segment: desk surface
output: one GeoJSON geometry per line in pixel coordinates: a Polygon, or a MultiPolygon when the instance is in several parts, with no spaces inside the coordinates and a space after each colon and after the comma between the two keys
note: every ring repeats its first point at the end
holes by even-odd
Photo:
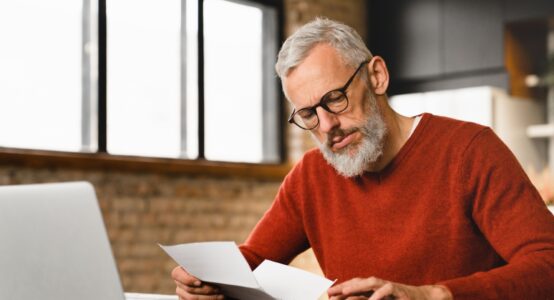
{"type": "Polygon", "coordinates": [[[166,295],[156,294],[136,293],[125,293],[125,299],[128,300],[178,300],[178,297],[175,295],[166,295]]]}

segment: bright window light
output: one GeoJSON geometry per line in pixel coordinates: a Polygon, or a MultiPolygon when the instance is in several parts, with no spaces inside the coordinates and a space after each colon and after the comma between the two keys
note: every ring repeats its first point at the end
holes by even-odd
{"type": "Polygon", "coordinates": [[[154,0],[120,0],[107,2],[107,94],[107,151],[112,154],[176,157],[181,156],[181,9],[181,0],[158,1],[154,0]]]}
{"type": "Polygon", "coordinates": [[[260,162],[263,157],[262,130],[263,126],[262,93],[263,78],[262,73],[262,10],[256,7],[240,4],[236,2],[217,0],[204,0],[204,51],[205,73],[204,81],[205,87],[205,155],[207,159],[214,160],[256,162],[260,162]]]}
{"type": "Polygon", "coordinates": [[[0,147],[9,147],[67,151],[80,151],[82,143],[81,117],[82,97],[82,22],[82,1],[70,0],[18,0],[16,1],[0,1],[0,36],[2,40],[0,48],[0,147]]]}

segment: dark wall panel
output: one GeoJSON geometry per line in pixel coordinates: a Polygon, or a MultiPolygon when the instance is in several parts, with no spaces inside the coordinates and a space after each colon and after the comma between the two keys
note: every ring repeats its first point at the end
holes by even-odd
{"type": "Polygon", "coordinates": [[[440,25],[441,19],[440,0],[396,0],[394,1],[375,1],[372,5],[371,10],[376,16],[371,18],[370,45],[375,54],[383,55],[394,78],[416,78],[434,76],[441,73],[441,48],[440,25]]]}
{"type": "Polygon", "coordinates": [[[463,1],[457,0],[444,0],[444,53],[445,57],[444,64],[444,69],[445,73],[463,72],[467,71],[485,69],[502,68],[504,64],[503,47],[503,6],[501,0],[467,0],[463,1]]]}
{"type": "Polygon", "coordinates": [[[406,9],[401,16],[400,23],[401,24],[398,36],[403,42],[399,46],[398,64],[399,78],[414,78],[430,76],[440,74],[442,70],[441,65],[442,56],[441,53],[441,24],[440,4],[439,0],[425,0],[415,1],[406,1],[406,9]]]}
{"type": "Polygon", "coordinates": [[[536,19],[550,17],[554,16],[554,0],[504,0],[505,4],[505,20],[509,22],[510,21],[519,21],[529,19],[536,19]]]}

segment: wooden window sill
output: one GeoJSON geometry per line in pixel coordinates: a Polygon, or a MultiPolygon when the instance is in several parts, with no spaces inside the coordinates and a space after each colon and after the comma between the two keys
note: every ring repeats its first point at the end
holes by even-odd
{"type": "Polygon", "coordinates": [[[0,165],[14,165],[39,168],[48,167],[56,167],[97,170],[113,170],[131,172],[170,173],[189,174],[198,176],[233,177],[268,180],[282,180],[292,167],[289,163],[275,164],[265,164],[218,162],[202,160],[192,160],[165,158],[156,158],[114,155],[102,153],[80,153],[34,150],[7,148],[0,147],[0,165]]]}

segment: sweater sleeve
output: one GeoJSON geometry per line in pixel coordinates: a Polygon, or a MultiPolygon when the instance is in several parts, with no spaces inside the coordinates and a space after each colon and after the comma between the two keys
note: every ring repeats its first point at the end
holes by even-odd
{"type": "Polygon", "coordinates": [[[498,137],[488,127],[476,135],[465,151],[460,172],[464,200],[469,201],[472,212],[468,212],[472,217],[476,225],[490,244],[504,260],[506,264],[485,272],[479,272],[465,277],[439,282],[450,289],[456,300],[461,299],[551,299],[554,295],[554,219],[514,156],[498,137]]]}
{"type": "Polygon", "coordinates": [[[239,248],[253,270],[264,260],[267,259],[285,264],[287,264],[297,255],[309,248],[309,244],[304,229],[302,221],[300,205],[300,198],[295,186],[301,185],[302,177],[299,171],[301,163],[299,163],[285,178],[272,205],[257,224],[245,242],[239,248]]]}

